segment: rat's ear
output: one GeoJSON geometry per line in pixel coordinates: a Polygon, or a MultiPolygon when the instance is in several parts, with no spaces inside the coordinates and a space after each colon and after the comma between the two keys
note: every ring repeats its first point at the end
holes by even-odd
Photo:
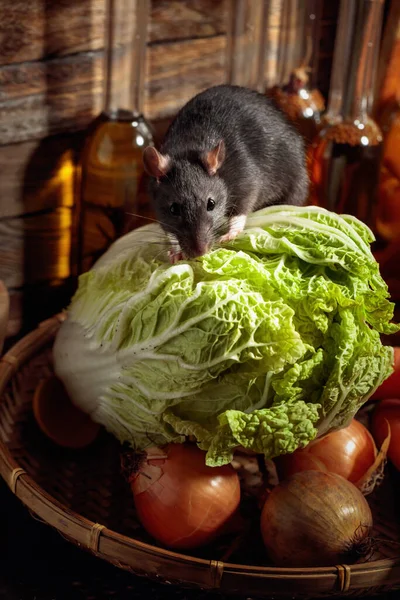
{"type": "Polygon", "coordinates": [[[165,175],[168,171],[170,167],[170,160],[169,156],[161,154],[152,146],[145,147],[143,154],[143,160],[145,171],[151,176],[157,179],[165,175]]]}
{"type": "Polygon", "coordinates": [[[215,175],[218,170],[221,166],[225,158],[225,144],[222,139],[213,149],[203,154],[202,161],[205,167],[210,175],[215,175]]]}

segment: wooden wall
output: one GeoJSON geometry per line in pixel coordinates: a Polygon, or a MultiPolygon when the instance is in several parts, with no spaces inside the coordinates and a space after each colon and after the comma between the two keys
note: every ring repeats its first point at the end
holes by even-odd
{"type": "MultiPolygon", "coordinates": [[[[13,336],[30,328],[38,321],[63,307],[73,288],[74,282],[66,256],[70,247],[76,194],[74,172],[86,126],[101,109],[103,72],[105,0],[1,0],[0,7],[0,279],[5,282],[11,297],[11,314],[8,335],[13,336]],[[39,307],[32,309],[34,300],[39,307]]],[[[161,137],[168,119],[193,95],[208,86],[225,81],[228,0],[153,0],[149,32],[146,90],[146,115],[154,123],[157,135],[161,137]]],[[[328,90],[338,6],[338,0],[319,0],[324,3],[319,52],[318,85],[326,97],[328,90]]],[[[271,0],[270,44],[265,75],[273,81],[276,65],[276,48],[281,0],[271,0]]]]}

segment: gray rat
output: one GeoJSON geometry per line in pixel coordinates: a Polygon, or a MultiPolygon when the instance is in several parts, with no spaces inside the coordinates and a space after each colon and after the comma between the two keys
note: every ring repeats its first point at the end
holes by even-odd
{"type": "Polygon", "coordinates": [[[308,194],[308,179],[303,139],[286,117],[267,97],[253,90],[238,86],[218,85],[199,93],[180,109],[167,131],[159,152],[152,145],[145,149],[143,155],[144,168],[151,177],[150,190],[156,216],[169,238],[173,249],[170,253],[171,263],[182,258],[193,258],[207,253],[215,243],[230,240],[243,230],[249,213],[272,204],[303,204],[308,194]]]}

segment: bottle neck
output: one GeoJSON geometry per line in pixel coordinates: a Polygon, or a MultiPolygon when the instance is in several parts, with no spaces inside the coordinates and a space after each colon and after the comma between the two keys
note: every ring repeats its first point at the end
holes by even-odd
{"type": "Polygon", "coordinates": [[[107,0],[107,15],[105,49],[105,74],[103,111],[112,118],[127,119],[143,114],[145,69],[146,49],[150,4],[149,0],[107,0]]]}
{"type": "Polygon", "coordinates": [[[381,33],[383,0],[341,0],[340,10],[334,55],[328,106],[326,117],[328,121],[349,120],[353,122],[364,123],[370,116],[372,110],[381,33]]]}

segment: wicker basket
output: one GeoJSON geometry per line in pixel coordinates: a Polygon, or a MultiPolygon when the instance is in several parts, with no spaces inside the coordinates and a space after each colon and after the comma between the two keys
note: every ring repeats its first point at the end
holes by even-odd
{"type": "Polygon", "coordinates": [[[85,450],[75,451],[58,448],[43,436],[36,425],[31,407],[33,393],[40,379],[52,373],[52,343],[64,316],[60,314],[46,321],[16,344],[0,361],[0,473],[12,491],[33,514],[78,546],[123,569],[167,583],[175,583],[185,587],[219,590],[227,594],[243,593],[247,596],[305,598],[370,595],[400,587],[400,531],[396,516],[395,490],[394,479],[387,474],[382,485],[369,498],[374,514],[375,534],[381,541],[378,550],[369,562],[350,566],[338,565],[327,568],[287,569],[265,566],[265,560],[259,564],[247,564],[242,555],[236,564],[222,561],[218,548],[202,550],[203,554],[188,555],[172,552],[156,545],[140,526],[136,518],[130,488],[121,474],[120,461],[121,447],[116,440],[103,431],[94,444],[85,450]]]}

